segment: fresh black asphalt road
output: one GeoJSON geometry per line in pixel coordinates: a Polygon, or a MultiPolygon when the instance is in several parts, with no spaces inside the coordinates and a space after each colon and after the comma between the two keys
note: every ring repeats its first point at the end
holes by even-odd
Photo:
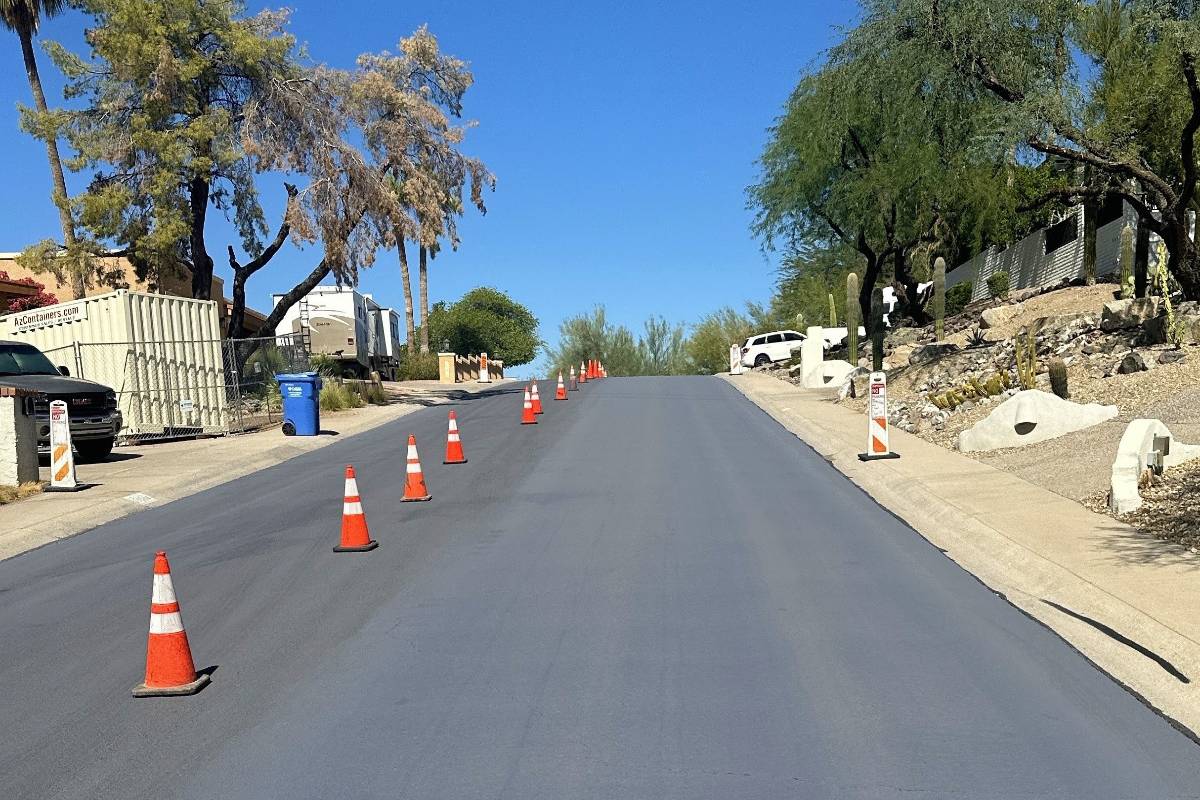
{"type": "Polygon", "coordinates": [[[446,407],[430,408],[248,477],[0,563],[0,796],[8,800],[363,798],[562,800],[573,798],[1167,798],[1200,796],[1200,748],[1050,633],[974,580],[720,380],[709,378],[611,379],[556,402],[543,382],[546,412],[537,426],[519,426],[520,394],[511,391],[456,405],[469,464],[443,467],[446,407]],[[132,699],[144,665],[153,551],[166,548],[198,667],[215,667],[209,688],[190,698],[132,699]],[[344,464],[355,463],[376,551],[336,554],[344,464]],[[409,431],[417,435],[433,502],[403,504],[404,444],[409,431]]]}

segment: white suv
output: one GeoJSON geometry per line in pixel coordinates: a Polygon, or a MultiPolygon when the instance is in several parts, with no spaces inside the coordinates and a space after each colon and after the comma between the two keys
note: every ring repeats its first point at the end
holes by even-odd
{"type": "Polygon", "coordinates": [[[748,338],[742,346],[742,365],[748,367],[763,366],[768,363],[787,360],[791,358],[793,350],[799,348],[806,336],[791,329],[754,335],[748,338]]]}

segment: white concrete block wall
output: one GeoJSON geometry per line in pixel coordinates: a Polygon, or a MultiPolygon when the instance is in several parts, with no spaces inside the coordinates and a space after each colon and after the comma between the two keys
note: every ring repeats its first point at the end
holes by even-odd
{"type": "Polygon", "coordinates": [[[36,482],[39,478],[37,455],[36,428],[32,415],[26,413],[27,395],[7,388],[0,396],[0,485],[16,486],[23,483],[36,482]]]}

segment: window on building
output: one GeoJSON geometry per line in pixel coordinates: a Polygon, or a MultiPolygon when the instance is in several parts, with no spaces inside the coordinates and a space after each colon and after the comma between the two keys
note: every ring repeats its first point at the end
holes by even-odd
{"type": "Polygon", "coordinates": [[[1044,250],[1045,254],[1049,254],[1078,238],[1077,219],[1076,215],[1072,215],[1060,222],[1045,229],[1044,250]]]}

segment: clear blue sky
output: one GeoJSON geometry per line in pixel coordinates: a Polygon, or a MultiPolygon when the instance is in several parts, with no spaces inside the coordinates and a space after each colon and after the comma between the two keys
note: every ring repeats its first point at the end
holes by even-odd
{"type": "MultiPolygon", "coordinates": [[[[776,264],[751,236],[743,189],[753,181],[766,132],[804,67],[815,59],[856,11],[853,2],[674,2],[670,3],[530,2],[347,0],[335,4],[293,0],[292,30],[316,61],[349,67],[359,52],[395,49],[397,40],[426,22],[446,51],[470,61],[477,82],[466,97],[466,115],[480,123],[468,136],[467,149],[487,162],[499,180],[485,218],[471,211],[461,227],[463,245],[440,256],[431,270],[431,300],[454,299],[476,285],[496,285],[532,309],[546,341],[555,342],[561,319],[602,303],[612,319],[637,331],[652,313],[687,323],[722,305],[769,298],[776,264]]],[[[44,149],[17,128],[16,104],[30,102],[15,37],[10,36],[0,93],[0,172],[5,178],[0,250],[16,250],[47,236],[61,238],[50,201],[44,149]]],[[[250,305],[266,310],[271,293],[289,289],[320,256],[288,246],[249,286],[250,305]]],[[[403,306],[395,254],[383,253],[359,284],[386,305],[403,306]]],[[[81,51],[82,15],[72,12],[43,26],[43,34],[81,51]]],[[[40,61],[51,104],[61,99],[61,79],[43,53],[40,61]]],[[[217,255],[237,239],[214,226],[209,249],[217,255]]]]}

